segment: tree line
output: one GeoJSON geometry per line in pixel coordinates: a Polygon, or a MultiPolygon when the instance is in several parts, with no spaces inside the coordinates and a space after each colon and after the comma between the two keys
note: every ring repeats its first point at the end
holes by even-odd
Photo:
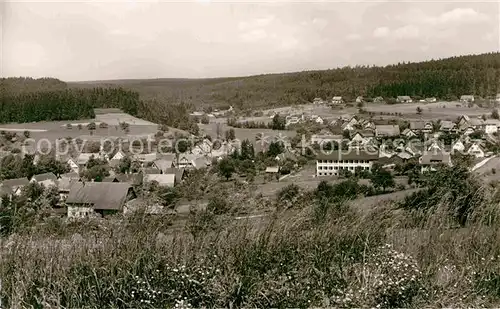
{"type": "Polygon", "coordinates": [[[9,123],[14,122],[21,123],[41,121],[53,121],[87,119],[95,117],[94,108],[119,108],[129,114],[157,123],[178,128],[195,134],[199,131],[194,120],[189,118],[189,111],[193,106],[185,104],[168,104],[153,99],[149,100],[142,100],[137,92],[119,87],[115,88],[105,88],[101,87],[91,88],[70,88],[63,82],[56,79],[46,78],[39,79],[23,78],[5,78],[1,80],[2,96],[0,96],[0,123],[9,123]]]}
{"type": "Polygon", "coordinates": [[[464,94],[471,94],[483,97],[493,96],[499,91],[500,53],[487,53],[489,54],[461,56],[415,63],[400,63],[383,67],[367,66],[346,67],[327,70],[265,75],[226,79],[177,80],[167,79],[144,80],[128,82],[116,82],[115,84],[138,91],[145,98],[154,98],[165,101],[210,106],[230,105],[243,110],[268,106],[299,104],[313,101],[317,97],[330,100],[333,96],[343,96],[346,101],[353,101],[357,96],[382,97],[395,97],[399,95],[445,98],[452,99],[464,94]]]}

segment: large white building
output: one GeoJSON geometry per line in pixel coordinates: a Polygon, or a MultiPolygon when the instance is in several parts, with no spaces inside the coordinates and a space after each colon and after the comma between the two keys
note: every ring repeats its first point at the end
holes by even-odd
{"type": "Polygon", "coordinates": [[[341,170],[347,170],[354,173],[357,168],[361,168],[364,170],[370,171],[374,161],[378,160],[379,156],[378,153],[368,153],[360,149],[349,149],[351,150],[335,151],[329,154],[322,154],[318,155],[316,165],[316,176],[338,176],[341,170]]]}

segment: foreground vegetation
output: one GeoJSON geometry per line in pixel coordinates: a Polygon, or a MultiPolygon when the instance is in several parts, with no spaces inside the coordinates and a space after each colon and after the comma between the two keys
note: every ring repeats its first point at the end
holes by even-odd
{"type": "MultiPolygon", "coordinates": [[[[426,180],[430,189],[423,189],[400,203],[389,203],[370,210],[348,202],[355,195],[322,182],[313,192],[291,190],[281,192],[275,200],[264,201],[262,207],[275,211],[266,219],[236,220],[227,212],[209,210],[193,212],[188,218],[150,217],[140,214],[97,221],[93,220],[77,223],[55,218],[46,218],[34,226],[4,239],[0,261],[0,276],[2,280],[2,303],[7,307],[113,308],[222,307],[383,307],[398,308],[486,306],[496,306],[500,298],[500,271],[497,260],[500,256],[498,210],[499,196],[492,187],[484,187],[462,167],[443,169],[426,180]],[[422,204],[422,194],[433,203],[422,204]],[[288,204],[286,209],[278,206],[288,204]]],[[[235,200],[245,185],[235,183],[229,196],[233,207],[244,207],[254,199],[246,195],[235,200]]]]}

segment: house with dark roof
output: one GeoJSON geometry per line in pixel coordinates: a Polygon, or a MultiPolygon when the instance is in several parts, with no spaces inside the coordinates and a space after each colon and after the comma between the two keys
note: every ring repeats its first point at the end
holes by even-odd
{"type": "Polygon", "coordinates": [[[158,169],[164,173],[164,171],[173,167],[175,158],[170,159],[172,160],[166,159],[160,159],[153,162],[153,167],[158,169]]]}
{"type": "Polygon", "coordinates": [[[35,182],[47,188],[51,186],[57,186],[57,183],[58,179],[56,175],[51,172],[47,173],[45,173],[32,176],[30,182],[35,182]]]}
{"type": "Polygon", "coordinates": [[[410,96],[397,96],[397,102],[402,103],[411,103],[413,102],[410,96]]]}
{"type": "Polygon", "coordinates": [[[16,179],[12,179],[4,180],[1,184],[0,186],[2,187],[4,191],[9,192],[13,195],[20,195],[22,191],[22,189],[30,183],[28,179],[26,178],[18,178],[16,179]]]}
{"type": "Polygon", "coordinates": [[[144,177],[144,183],[148,183],[155,182],[160,186],[170,187],[174,187],[175,185],[175,174],[145,174],[144,177]]]}
{"type": "Polygon", "coordinates": [[[175,176],[175,183],[177,184],[181,183],[184,179],[186,174],[185,169],[181,168],[169,168],[165,170],[164,169],[163,174],[174,174],[175,176]]]}
{"type": "Polygon", "coordinates": [[[411,121],[410,124],[410,129],[415,132],[432,133],[433,129],[433,125],[432,122],[428,121],[425,121],[419,120],[417,121],[411,121]]]}
{"type": "Polygon", "coordinates": [[[457,130],[456,124],[454,122],[446,120],[442,120],[440,123],[440,128],[438,129],[442,132],[456,132],[457,130]]]}
{"type": "Polygon", "coordinates": [[[475,101],[475,99],[473,95],[462,95],[460,98],[460,102],[467,103],[471,103],[475,101]]]}
{"type": "Polygon", "coordinates": [[[318,154],[316,162],[316,176],[338,176],[342,170],[347,170],[353,173],[360,168],[363,170],[370,171],[373,165],[373,163],[379,159],[378,151],[369,153],[360,149],[350,149],[346,151],[334,151],[329,154],[318,154]]]}
{"type": "Polygon", "coordinates": [[[103,216],[122,212],[125,204],[132,199],[136,198],[136,195],[131,185],[127,183],[116,183],[112,182],[106,183],[88,182],[90,183],[76,182],[71,185],[69,193],[66,202],[68,213],[68,217],[73,218],[79,218],[88,216],[94,213],[97,213],[103,216]]]}
{"type": "Polygon", "coordinates": [[[399,125],[377,125],[375,131],[375,135],[378,137],[396,137],[400,135],[400,130],[399,125]]]}
{"type": "Polygon", "coordinates": [[[442,151],[438,153],[427,153],[423,155],[419,158],[419,163],[421,166],[421,172],[423,173],[429,171],[436,171],[436,170],[439,165],[452,166],[451,157],[450,153],[442,152],[442,151]]]}

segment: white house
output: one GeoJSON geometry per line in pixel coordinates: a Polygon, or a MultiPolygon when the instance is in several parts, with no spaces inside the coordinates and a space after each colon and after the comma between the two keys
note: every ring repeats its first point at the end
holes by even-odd
{"type": "Polygon", "coordinates": [[[369,131],[364,131],[362,132],[356,132],[352,138],[351,139],[350,143],[354,145],[363,145],[373,140],[374,136],[373,132],[369,131]]]}
{"type": "Polygon", "coordinates": [[[51,186],[57,186],[58,181],[56,175],[51,172],[32,176],[30,182],[34,183],[35,182],[47,188],[51,186]]]}
{"type": "Polygon", "coordinates": [[[122,152],[124,151],[120,150],[112,157],[111,161],[112,160],[119,160],[117,161],[121,160],[127,156],[122,152]]]}
{"type": "Polygon", "coordinates": [[[410,96],[398,96],[397,98],[397,102],[402,103],[412,103],[412,100],[410,96]]]}
{"type": "Polygon", "coordinates": [[[463,95],[460,97],[460,101],[466,103],[471,103],[475,101],[475,99],[473,95],[463,95]]]}
{"type": "Polygon", "coordinates": [[[318,115],[314,121],[319,124],[323,124],[324,122],[324,120],[320,117],[318,115]]]}
{"type": "Polygon", "coordinates": [[[492,134],[498,132],[498,129],[500,125],[500,120],[494,119],[488,119],[484,121],[484,132],[487,134],[492,134]]]}
{"type": "Polygon", "coordinates": [[[343,98],[340,96],[334,96],[332,99],[332,104],[339,104],[343,103],[343,98]]]}
{"type": "Polygon", "coordinates": [[[460,153],[464,151],[465,150],[465,146],[463,142],[461,140],[457,140],[452,146],[452,152],[460,152],[460,153]]]}
{"type": "Polygon", "coordinates": [[[408,128],[404,130],[403,129],[402,135],[408,138],[416,137],[417,135],[414,131],[409,128],[408,128]]]}
{"type": "Polygon", "coordinates": [[[434,171],[436,170],[436,166],[441,165],[452,166],[451,159],[451,157],[449,153],[441,152],[440,153],[432,154],[425,154],[419,158],[419,163],[421,166],[421,171],[422,173],[430,171],[434,171]]]}
{"type": "Polygon", "coordinates": [[[485,152],[483,148],[478,144],[473,144],[468,150],[467,152],[468,154],[476,157],[477,158],[482,158],[485,156],[485,152]]]}
{"type": "Polygon", "coordinates": [[[358,149],[351,149],[347,152],[339,151],[334,151],[330,154],[319,154],[316,161],[316,176],[338,176],[341,170],[347,170],[354,173],[357,167],[367,171],[371,170],[374,161],[379,159],[378,153],[368,153],[358,149]]]}
{"type": "Polygon", "coordinates": [[[342,135],[337,135],[325,133],[321,134],[315,134],[311,136],[311,144],[316,144],[320,145],[324,143],[329,142],[336,141],[340,143],[342,141],[343,137],[342,135]]]}

